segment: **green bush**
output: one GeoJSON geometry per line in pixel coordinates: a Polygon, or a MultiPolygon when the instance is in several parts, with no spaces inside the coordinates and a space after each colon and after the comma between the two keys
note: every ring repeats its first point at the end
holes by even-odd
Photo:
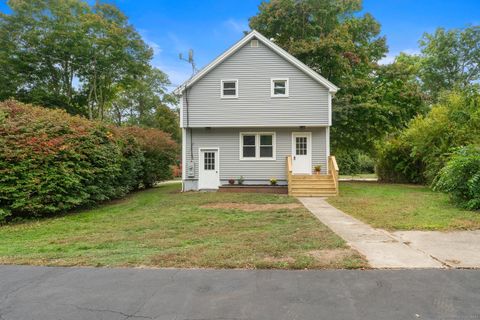
{"type": "Polygon", "coordinates": [[[434,184],[434,189],[450,193],[455,200],[464,207],[468,209],[480,209],[480,146],[470,146],[461,148],[456,152],[453,155],[444,168],[440,172],[436,178],[434,184]]]}
{"type": "Polygon", "coordinates": [[[336,159],[338,162],[339,170],[341,174],[347,175],[365,173],[372,173],[375,171],[374,160],[368,155],[357,150],[337,150],[335,153],[336,159]]]}
{"type": "Polygon", "coordinates": [[[380,144],[377,151],[377,171],[381,180],[401,182],[431,183],[440,170],[445,166],[453,150],[459,147],[478,142],[480,138],[480,95],[477,91],[465,92],[451,92],[442,97],[439,103],[433,106],[430,112],[425,116],[420,116],[413,119],[405,130],[398,135],[390,138],[380,144]]]}
{"type": "Polygon", "coordinates": [[[412,152],[412,145],[406,140],[401,137],[393,137],[382,143],[377,146],[377,153],[376,172],[380,181],[385,182],[408,183],[423,183],[425,182],[423,173],[424,169],[423,163],[418,159],[411,156],[412,152]]]}
{"type": "MultiPolygon", "coordinates": [[[[125,129],[118,129],[101,123],[70,115],[63,111],[25,105],[11,100],[0,103],[0,221],[8,217],[31,217],[68,211],[78,207],[92,205],[101,201],[122,197],[129,192],[142,186],[151,186],[153,183],[145,183],[144,176],[151,175],[160,180],[166,175],[157,175],[149,161],[150,147],[146,149],[144,143],[138,142],[143,138],[140,131],[136,136],[125,129]]],[[[155,138],[162,140],[152,143],[157,153],[164,155],[162,164],[169,168],[168,162],[173,163],[174,159],[172,155],[176,149],[175,143],[164,132],[158,132],[155,138]]]]}
{"type": "Polygon", "coordinates": [[[135,127],[128,127],[123,129],[127,134],[135,138],[140,147],[143,151],[143,155],[145,159],[140,176],[141,181],[144,186],[149,187],[153,186],[156,182],[173,178],[173,172],[171,168],[171,165],[175,164],[175,160],[179,150],[178,149],[176,143],[172,140],[168,134],[156,129],[150,129],[135,127]]]}

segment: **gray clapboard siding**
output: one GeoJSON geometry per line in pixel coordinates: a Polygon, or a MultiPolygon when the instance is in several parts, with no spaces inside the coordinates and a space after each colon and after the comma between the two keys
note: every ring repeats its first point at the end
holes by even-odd
{"type": "MultiPolygon", "coordinates": [[[[328,89],[316,81],[260,42],[258,47],[251,47],[248,43],[198,81],[186,91],[188,95],[189,121],[189,127],[270,126],[329,126],[328,89]],[[271,98],[271,78],[282,78],[289,78],[289,98],[271,98]],[[221,99],[221,89],[220,85],[222,79],[239,79],[239,97],[235,99],[221,99]]],[[[186,97],[184,91],[183,100],[183,126],[187,126],[186,104],[186,97]]]]}
{"type": "MultiPolygon", "coordinates": [[[[195,164],[195,177],[187,180],[198,180],[198,162],[199,148],[213,148],[218,147],[220,155],[220,178],[224,184],[228,179],[232,178],[236,179],[241,176],[245,177],[246,183],[252,181],[268,183],[269,179],[274,177],[280,180],[286,180],[286,156],[292,154],[291,149],[292,140],[291,133],[302,131],[297,128],[263,128],[259,129],[245,128],[214,128],[210,129],[200,128],[194,128],[192,132],[193,136],[193,157],[195,164]],[[240,132],[276,132],[276,160],[240,160],[240,132]]],[[[322,172],[326,174],[327,164],[325,127],[317,127],[315,128],[307,128],[303,131],[312,133],[312,167],[318,164],[322,165],[322,172]]],[[[186,161],[190,161],[190,137],[188,131],[184,140],[186,144],[186,161]]]]}

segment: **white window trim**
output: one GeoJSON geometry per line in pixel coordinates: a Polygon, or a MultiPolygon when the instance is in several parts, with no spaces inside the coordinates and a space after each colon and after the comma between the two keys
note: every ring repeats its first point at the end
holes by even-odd
{"type": "Polygon", "coordinates": [[[240,132],[239,139],[239,160],[246,161],[276,161],[276,132],[240,132]],[[260,135],[272,135],[272,153],[273,157],[265,158],[267,157],[260,157],[260,135]],[[243,135],[255,135],[255,157],[243,157],[243,135]]]}
{"type": "Polygon", "coordinates": [[[239,80],[237,79],[223,79],[221,80],[220,91],[220,95],[222,99],[237,99],[239,95],[239,80]],[[229,95],[225,96],[223,90],[224,89],[223,86],[224,82],[235,82],[236,94],[233,96],[229,95]]]}
{"type": "Polygon", "coordinates": [[[271,97],[274,98],[282,98],[289,97],[289,78],[271,78],[271,97]],[[286,87],[285,94],[274,94],[274,82],[276,81],[286,81],[286,87]]]}

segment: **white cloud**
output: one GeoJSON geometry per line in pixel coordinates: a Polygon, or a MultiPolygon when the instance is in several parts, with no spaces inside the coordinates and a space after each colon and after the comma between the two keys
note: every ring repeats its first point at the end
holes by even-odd
{"type": "Polygon", "coordinates": [[[155,56],[160,54],[162,51],[161,47],[156,42],[149,40],[145,40],[146,43],[153,49],[154,53],[155,56]]]}
{"type": "Polygon", "coordinates": [[[381,65],[383,65],[390,64],[394,62],[396,55],[394,54],[386,54],[388,55],[384,57],[377,62],[381,65]]]}
{"type": "Polygon", "coordinates": [[[388,55],[377,62],[382,65],[394,63],[396,57],[401,53],[404,53],[410,55],[418,55],[421,53],[419,49],[415,49],[409,48],[410,49],[405,49],[400,51],[394,52],[387,54],[388,55]]]}
{"type": "Polygon", "coordinates": [[[242,33],[244,31],[250,30],[246,22],[242,21],[238,21],[232,18],[230,18],[224,22],[224,25],[231,29],[233,31],[238,33],[242,33]]]}
{"type": "Polygon", "coordinates": [[[160,45],[154,41],[150,39],[148,35],[148,31],[144,29],[139,29],[138,31],[146,44],[153,49],[154,55],[155,56],[160,55],[162,52],[163,51],[160,45]]]}
{"type": "Polygon", "coordinates": [[[169,87],[169,91],[173,91],[174,89],[182,84],[191,77],[192,71],[190,65],[186,64],[183,64],[179,59],[178,63],[165,64],[167,63],[154,63],[154,67],[158,68],[167,74],[171,83],[169,87]]]}

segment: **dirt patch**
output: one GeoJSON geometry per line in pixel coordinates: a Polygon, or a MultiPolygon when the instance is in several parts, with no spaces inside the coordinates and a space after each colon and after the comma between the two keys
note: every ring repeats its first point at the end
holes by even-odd
{"type": "Polygon", "coordinates": [[[323,263],[324,264],[332,263],[338,261],[351,257],[355,252],[351,249],[347,248],[343,249],[332,249],[318,250],[310,251],[309,254],[311,256],[316,260],[323,263]]]}
{"type": "Polygon", "coordinates": [[[258,211],[269,211],[283,209],[294,209],[303,207],[300,203],[277,204],[261,204],[239,203],[212,203],[205,205],[201,206],[202,208],[215,209],[236,209],[245,211],[249,212],[258,211]]]}

